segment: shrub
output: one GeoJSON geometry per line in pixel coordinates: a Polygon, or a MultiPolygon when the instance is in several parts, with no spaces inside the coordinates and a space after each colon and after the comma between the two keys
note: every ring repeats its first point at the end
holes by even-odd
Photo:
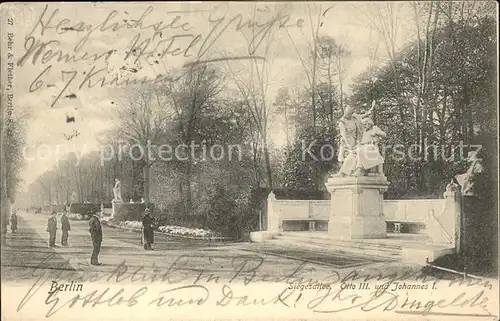
{"type": "Polygon", "coordinates": [[[215,191],[210,200],[209,209],[207,215],[206,227],[211,230],[215,231],[225,236],[231,237],[236,241],[240,240],[248,233],[258,229],[259,210],[262,210],[262,193],[259,193],[259,190],[252,190],[248,188],[234,189],[218,186],[215,191]]]}

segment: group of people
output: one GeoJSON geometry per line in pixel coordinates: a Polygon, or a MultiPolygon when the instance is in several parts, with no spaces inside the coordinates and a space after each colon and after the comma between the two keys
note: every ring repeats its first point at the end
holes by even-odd
{"type": "MultiPolygon", "coordinates": [[[[49,247],[56,247],[57,222],[57,216],[56,218],[57,212],[53,211],[48,219],[46,231],[49,233],[49,247]]],[[[61,231],[62,229],[61,244],[63,246],[68,246],[68,242],[69,232],[71,229],[70,223],[65,210],[62,214],[60,221],[61,221],[61,231]]]]}
{"type": "MultiPolygon", "coordinates": [[[[95,212],[89,220],[89,230],[91,237],[93,245],[93,251],[91,257],[91,265],[102,265],[98,260],[102,239],[102,227],[99,218],[95,212]]],[[[49,234],[49,247],[56,247],[57,225],[57,214],[54,210],[48,219],[47,224],[47,228],[46,230],[49,234]]],[[[61,239],[61,246],[69,246],[68,242],[69,232],[71,229],[70,221],[68,219],[66,210],[65,209],[60,217],[62,234],[61,239]]]]}
{"type": "MultiPolygon", "coordinates": [[[[93,250],[91,256],[91,265],[99,266],[103,264],[99,262],[98,258],[101,248],[102,240],[103,238],[102,227],[99,216],[98,216],[96,211],[89,219],[89,230],[93,246],[93,250]]],[[[150,215],[150,210],[146,208],[142,221],[143,228],[142,233],[141,241],[143,244],[145,250],[153,250],[152,245],[154,242],[154,234],[153,221],[150,215]]],[[[57,214],[54,210],[49,218],[47,224],[47,231],[49,234],[49,247],[56,247],[57,221],[57,214]]],[[[68,246],[68,242],[69,232],[71,229],[70,223],[65,209],[60,217],[62,233],[61,240],[61,246],[68,246]]]]}

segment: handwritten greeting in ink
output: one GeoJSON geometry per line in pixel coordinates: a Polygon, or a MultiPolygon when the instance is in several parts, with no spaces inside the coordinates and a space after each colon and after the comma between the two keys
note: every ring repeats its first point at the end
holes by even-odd
{"type": "Polygon", "coordinates": [[[227,7],[221,6],[205,11],[160,11],[151,5],[143,11],[133,15],[120,13],[116,10],[110,10],[97,24],[86,21],[73,21],[62,14],[59,9],[47,5],[40,14],[24,41],[24,51],[17,62],[18,66],[40,67],[29,87],[29,92],[35,92],[46,86],[47,79],[52,79],[56,75],[64,85],[52,102],[52,107],[64,96],[68,94],[68,87],[76,85],[77,90],[133,84],[159,83],[175,81],[183,77],[159,73],[154,77],[149,76],[137,77],[133,74],[137,73],[142,65],[153,65],[175,57],[184,58],[183,68],[193,67],[197,65],[226,60],[257,59],[265,59],[258,54],[263,42],[270,33],[292,28],[304,28],[303,19],[295,19],[284,9],[272,11],[266,6],[264,10],[258,10],[249,18],[244,13],[229,13],[227,7]],[[223,38],[229,34],[241,39],[240,43],[247,47],[243,55],[231,53],[221,56],[214,55],[226,46],[223,38]],[[95,48],[94,40],[102,44],[101,37],[125,38],[123,47],[95,48]],[[123,67],[119,68],[132,74],[126,77],[111,74],[111,60],[125,64],[129,63],[136,67],[123,67]],[[68,45],[60,38],[68,34],[72,35],[72,45],[68,45]],[[199,28],[199,19],[203,19],[208,29],[199,28]],[[58,73],[56,66],[61,69],[58,73]],[[157,20],[158,15],[162,20],[157,20]]]}

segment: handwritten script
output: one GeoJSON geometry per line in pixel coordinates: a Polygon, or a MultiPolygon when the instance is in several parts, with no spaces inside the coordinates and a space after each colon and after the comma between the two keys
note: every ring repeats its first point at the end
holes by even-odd
{"type": "Polygon", "coordinates": [[[96,282],[107,287],[103,290],[92,289],[80,292],[61,298],[58,290],[50,292],[46,295],[45,304],[48,308],[45,317],[50,317],[62,310],[75,307],[118,306],[179,307],[193,305],[199,306],[207,304],[223,307],[228,306],[275,306],[292,309],[300,307],[319,313],[334,313],[351,310],[368,312],[376,310],[383,311],[410,311],[424,315],[446,308],[476,309],[485,315],[492,315],[488,309],[490,302],[488,295],[493,286],[486,280],[465,280],[460,279],[444,280],[413,272],[401,274],[395,273],[363,273],[352,270],[342,277],[338,271],[332,269],[329,274],[318,280],[310,278],[315,270],[314,264],[305,261],[291,267],[280,276],[267,274],[263,267],[265,260],[257,255],[230,257],[181,255],[165,269],[157,271],[155,267],[129,266],[125,260],[108,272],[95,271],[90,273],[73,269],[67,264],[46,269],[51,260],[51,256],[23,277],[36,280],[19,303],[17,310],[21,311],[39,291],[46,293],[47,285],[54,280],[72,280],[82,282],[96,282]],[[392,291],[390,285],[403,280],[416,280],[424,284],[431,283],[433,288],[437,286],[459,286],[460,291],[454,291],[452,296],[422,300],[421,296],[413,297],[415,292],[405,291],[392,291]],[[277,293],[252,291],[247,287],[253,284],[297,284],[310,285],[318,282],[331,285],[308,293],[301,292],[297,287],[283,286],[277,293]],[[356,282],[378,282],[382,285],[371,291],[346,291],[345,283],[356,282]],[[220,266],[221,259],[232,268],[221,274],[212,266],[216,260],[220,266]],[[199,264],[201,259],[206,261],[205,268],[189,268],[191,260],[199,264]],[[134,283],[141,287],[133,287],[134,283]]]}
{"type": "Polygon", "coordinates": [[[259,54],[265,42],[269,42],[271,35],[283,29],[301,28],[305,25],[302,19],[293,19],[285,9],[271,11],[266,4],[265,10],[258,10],[249,18],[240,13],[230,14],[227,6],[218,6],[208,11],[159,11],[151,5],[135,16],[121,14],[116,10],[111,10],[102,20],[95,24],[85,21],[74,21],[62,15],[58,8],[54,9],[47,5],[25,38],[24,51],[17,63],[18,66],[40,66],[42,70],[35,77],[29,88],[29,92],[34,92],[44,87],[49,78],[51,82],[56,78],[65,84],[52,103],[52,108],[67,91],[68,87],[76,85],[79,90],[96,87],[121,86],[132,84],[156,84],[179,79],[170,75],[158,73],[153,77],[148,75],[141,77],[134,76],[142,67],[163,63],[175,57],[185,59],[184,68],[193,67],[197,65],[236,59],[266,59],[259,54]],[[231,43],[241,43],[247,48],[242,55],[229,54],[221,56],[214,56],[227,44],[223,40],[228,34],[232,36],[242,35],[239,42],[232,39],[231,43]],[[120,74],[112,74],[112,64],[131,64],[136,67],[120,66],[120,74]],[[74,44],[69,45],[59,38],[69,33],[74,44]],[[106,48],[105,39],[114,38],[113,44],[106,48]],[[60,76],[56,77],[55,64],[61,65],[60,76]],[[132,75],[123,77],[125,71],[132,75]]]}

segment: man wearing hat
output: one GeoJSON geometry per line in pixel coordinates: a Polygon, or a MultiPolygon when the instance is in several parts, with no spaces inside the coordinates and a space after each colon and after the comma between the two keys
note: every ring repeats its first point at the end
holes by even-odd
{"type": "Polygon", "coordinates": [[[144,249],[147,250],[153,250],[151,244],[154,243],[154,238],[153,221],[150,215],[150,211],[147,207],[146,209],[142,220],[143,228],[143,239],[144,249]]]}
{"type": "Polygon", "coordinates": [[[98,266],[103,264],[98,261],[98,256],[100,252],[103,235],[102,232],[102,228],[99,217],[95,211],[89,220],[89,231],[91,235],[91,239],[93,244],[93,250],[91,256],[91,264],[98,266]]]}
{"type": "Polygon", "coordinates": [[[56,238],[57,226],[57,222],[56,213],[57,212],[53,211],[47,222],[47,228],[46,230],[49,234],[49,247],[55,247],[56,238]]]}
{"type": "Polygon", "coordinates": [[[61,218],[61,228],[62,232],[61,243],[62,246],[68,246],[68,239],[69,233],[68,233],[71,229],[69,220],[67,216],[66,215],[66,209],[64,209],[61,218]]]}

